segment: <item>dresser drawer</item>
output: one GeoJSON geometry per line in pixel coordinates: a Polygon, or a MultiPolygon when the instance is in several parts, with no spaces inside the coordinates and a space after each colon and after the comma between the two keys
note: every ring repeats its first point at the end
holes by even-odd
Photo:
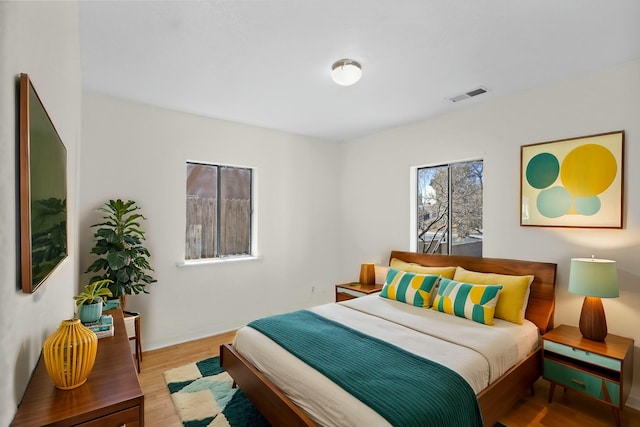
{"type": "Polygon", "coordinates": [[[584,351],[573,347],[561,344],[548,340],[544,340],[544,350],[552,352],[578,360],[619,372],[621,371],[621,361],[619,360],[584,351]]]}
{"type": "Polygon", "coordinates": [[[130,427],[138,427],[141,425],[140,420],[140,409],[139,405],[134,407],[130,408],[104,416],[94,420],[77,425],[76,427],[119,427],[123,426],[130,427]]]}
{"type": "Polygon", "coordinates": [[[544,377],[549,380],[562,385],[585,393],[600,400],[608,402],[619,407],[620,399],[620,388],[619,384],[609,381],[601,377],[594,375],[545,359],[544,362],[544,377]]]}

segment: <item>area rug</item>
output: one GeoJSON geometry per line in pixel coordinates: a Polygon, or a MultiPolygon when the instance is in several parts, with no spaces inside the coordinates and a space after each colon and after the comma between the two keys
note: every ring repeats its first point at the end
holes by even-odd
{"type": "Polygon", "coordinates": [[[268,423],[239,388],[232,388],[233,381],[227,372],[219,365],[219,357],[214,357],[163,372],[164,376],[178,416],[185,427],[270,427],[268,423]]]}
{"type": "MultiPolygon", "coordinates": [[[[164,372],[164,377],[179,418],[185,427],[270,427],[270,425],[239,388],[232,388],[233,379],[220,366],[218,357],[213,357],[164,372]]],[[[506,427],[500,423],[496,423],[493,427],[506,427]]]]}

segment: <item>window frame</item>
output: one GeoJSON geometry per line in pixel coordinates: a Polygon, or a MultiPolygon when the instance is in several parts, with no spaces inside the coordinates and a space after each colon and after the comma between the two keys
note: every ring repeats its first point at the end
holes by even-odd
{"type": "MultiPolygon", "coordinates": [[[[250,193],[249,197],[250,209],[249,213],[250,217],[249,224],[249,245],[250,249],[248,254],[228,255],[219,255],[209,258],[204,258],[186,259],[187,249],[186,235],[188,226],[187,219],[186,201],[188,196],[187,192],[185,188],[185,225],[183,235],[183,254],[182,261],[177,264],[181,267],[186,266],[211,264],[251,260],[258,259],[258,244],[257,221],[258,212],[257,207],[257,196],[258,170],[255,166],[250,166],[195,160],[186,160],[183,164],[185,175],[185,187],[187,182],[188,177],[187,173],[189,165],[195,165],[212,166],[217,168],[217,175],[216,192],[219,197],[221,187],[220,172],[221,168],[246,169],[250,171],[250,193]]],[[[216,238],[219,243],[220,237],[220,230],[223,226],[220,214],[221,204],[217,203],[217,209],[216,238]]]]}
{"type": "MultiPolygon", "coordinates": [[[[417,252],[419,247],[418,242],[418,189],[419,185],[418,178],[419,169],[442,167],[447,167],[449,175],[449,202],[450,208],[453,201],[451,195],[451,182],[450,175],[452,165],[474,162],[482,162],[483,166],[483,171],[482,178],[484,183],[484,158],[469,158],[460,160],[437,162],[437,163],[417,165],[410,167],[410,216],[409,245],[410,251],[417,252]]],[[[450,214],[447,218],[448,224],[448,228],[450,231],[452,220],[450,214]]],[[[451,239],[447,238],[448,252],[451,253],[451,239]]],[[[483,201],[482,218],[484,224],[484,188],[482,197],[483,201]]],[[[481,242],[484,249],[484,235],[481,242]]]]}

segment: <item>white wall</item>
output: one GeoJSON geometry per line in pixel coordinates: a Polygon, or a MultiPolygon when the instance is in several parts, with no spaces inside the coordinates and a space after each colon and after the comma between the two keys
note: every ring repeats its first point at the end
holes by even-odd
{"type": "Polygon", "coordinates": [[[0,386],[0,425],[9,425],[40,354],[44,339],[57,328],[61,320],[73,317],[74,308],[72,297],[76,292],[77,277],[76,180],[76,167],[80,141],[80,64],[76,2],[0,2],[0,126],[0,234],[0,372],[4,373],[0,386]],[[18,290],[17,243],[16,144],[16,82],[19,73],[28,73],[67,149],[69,256],[36,293],[29,295],[18,290]]]}
{"type": "Polygon", "coordinates": [[[142,312],[143,351],[234,329],[257,317],[333,300],[333,267],[337,262],[338,223],[340,210],[337,204],[339,183],[338,144],[244,125],[165,110],[94,94],[83,94],[83,148],[81,161],[80,230],[80,268],[84,272],[93,258],[88,254],[93,244],[90,226],[101,218],[95,210],[111,197],[136,200],[147,219],[142,225],[147,234],[147,245],[158,282],[149,287],[150,294],[128,297],[127,308],[142,312]],[[258,260],[183,267],[176,266],[184,260],[186,167],[187,160],[253,167],[257,170],[258,260]]]}
{"type": "Polygon", "coordinates": [[[640,60],[595,73],[492,102],[481,104],[447,115],[394,129],[347,143],[341,149],[343,171],[349,169],[342,182],[341,213],[341,274],[346,277],[353,267],[364,261],[387,262],[390,249],[409,249],[410,167],[471,158],[483,158],[485,175],[484,198],[484,255],[490,257],[516,258],[558,263],[555,324],[577,325],[583,297],[567,293],[569,258],[595,256],[617,260],[621,298],[604,300],[610,333],[635,338],[635,380],[630,403],[640,408],[640,310],[640,194],[636,188],[640,175],[640,60]],[[625,222],[623,230],[520,227],[519,220],[520,146],[530,144],[625,129],[625,222]]]}

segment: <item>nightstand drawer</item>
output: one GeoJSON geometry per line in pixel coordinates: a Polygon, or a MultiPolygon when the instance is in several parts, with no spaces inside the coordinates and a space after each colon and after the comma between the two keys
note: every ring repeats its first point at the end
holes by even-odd
{"type": "Polygon", "coordinates": [[[619,406],[620,390],[620,385],[597,376],[548,360],[544,360],[544,377],[547,379],[567,387],[583,392],[600,400],[608,402],[616,406],[619,406]],[[607,395],[605,394],[605,386],[607,395]]]}
{"type": "Polygon", "coordinates": [[[336,302],[346,301],[352,299],[357,298],[357,296],[344,292],[336,292],[336,302]]]}
{"type": "Polygon", "coordinates": [[[548,340],[544,340],[544,350],[552,352],[575,359],[616,371],[621,372],[621,361],[619,360],[584,351],[573,347],[561,344],[548,340]]]}
{"type": "Polygon", "coordinates": [[[383,285],[379,284],[369,285],[363,285],[359,283],[355,282],[340,284],[335,285],[335,296],[336,302],[346,301],[350,299],[357,298],[369,295],[374,293],[381,292],[383,285]]]}

